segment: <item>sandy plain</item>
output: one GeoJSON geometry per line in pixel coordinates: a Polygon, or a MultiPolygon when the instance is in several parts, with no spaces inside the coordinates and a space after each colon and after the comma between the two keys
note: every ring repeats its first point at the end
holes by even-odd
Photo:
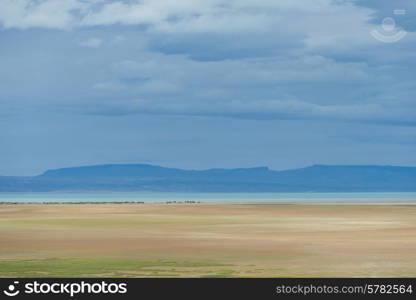
{"type": "Polygon", "coordinates": [[[241,204],[36,204],[4,205],[0,205],[0,277],[244,277],[416,277],[416,205],[365,205],[241,204]]]}

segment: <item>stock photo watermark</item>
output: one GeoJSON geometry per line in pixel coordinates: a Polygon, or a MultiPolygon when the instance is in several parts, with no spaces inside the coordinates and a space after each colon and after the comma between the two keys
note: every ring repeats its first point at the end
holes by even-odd
{"type": "Polygon", "coordinates": [[[7,286],[3,291],[4,295],[11,297],[15,297],[21,293],[26,295],[45,294],[59,294],[68,295],[72,297],[79,294],[127,294],[127,283],[109,283],[105,281],[91,283],[82,281],[78,282],[40,282],[36,281],[25,282],[19,286],[19,281],[15,281],[7,286]]]}
{"type": "MultiPolygon", "coordinates": [[[[385,17],[377,28],[371,31],[372,36],[379,41],[386,43],[393,43],[397,42],[401,40],[406,36],[407,32],[400,27],[396,26],[396,20],[392,17],[385,17]]],[[[395,9],[393,12],[394,15],[405,15],[407,10],[402,9],[395,9]]]]}

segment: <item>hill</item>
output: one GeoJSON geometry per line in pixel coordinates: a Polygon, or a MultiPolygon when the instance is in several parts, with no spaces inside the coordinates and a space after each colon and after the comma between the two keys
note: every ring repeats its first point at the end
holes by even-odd
{"type": "Polygon", "coordinates": [[[231,169],[188,170],[143,164],[131,164],[119,165],[115,164],[77,167],[49,170],[40,175],[31,177],[18,177],[0,176],[0,192],[31,192],[54,191],[90,191],[97,190],[120,191],[152,191],[175,192],[367,192],[383,192],[416,191],[416,167],[376,166],[338,166],[316,165],[304,168],[281,171],[270,170],[266,167],[231,169]]]}

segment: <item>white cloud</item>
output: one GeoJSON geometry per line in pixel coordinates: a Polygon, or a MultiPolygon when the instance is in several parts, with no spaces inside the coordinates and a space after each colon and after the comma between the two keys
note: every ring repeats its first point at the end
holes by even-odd
{"type": "MultiPolygon", "coordinates": [[[[220,0],[152,0],[138,1],[74,0],[2,0],[0,19],[5,28],[53,27],[58,28],[67,28],[77,26],[94,26],[118,24],[127,25],[149,24],[160,30],[165,30],[171,32],[200,32],[209,31],[220,32],[227,31],[264,30],[274,25],[281,26],[289,24],[296,28],[305,23],[304,18],[306,14],[312,17],[322,18],[338,16],[338,18],[353,17],[352,22],[362,23],[364,17],[368,16],[371,10],[357,7],[347,3],[334,5],[332,0],[319,0],[309,3],[302,0],[267,1],[245,0],[234,1],[220,0]]],[[[288,30],[287,26],[283,26],[282,30],[288,30]]]]}
{"type": "Polygon", "coordinates": [[[80,45],[86,47],[93,48],[97,48],[101,46],[103,42],[103,40],[98,38],[89,38],[89,39],[79,42],[80,45]]]}
{"type": "MultiPolygon", "coordinates": [[[[91,105],[83,108],[82,113],[102,115],[156,114],[157,115],[179,115],[202,116],[221,116],[234,118],[251,119],[292,120],[335,120],[340,121],[406,125],[414,125],[414,113],[403,107],[398,106],[375,104],[349,105],[336,104],[330,105],[323,105],[311,103],[295,99],[247,100],[231,99],[225,100],[207,99],[194,99],[194,101],[179,100],[175,101],[171,101],[171,99],[157,98],[143,98],[134,100],[118,100],[117,103],[110,101],[101,102],[100,105],[91,105]]],[[[72,107],[76,109],[77,105],[72,107]]]]}
{"type": "Polygon", "coordinates": [[[0,3],[0,24],[5,28],[12,28],[25,29],[35,27],[52,28],[63,29],[72,27],[76,20],[75,13],[81,11],[86,7],[86,3],[78,0],[43,0],[39,1],[21,0],[2,0],[0,3]]]}
{"type": "Polygon", "coordinates": [[[16,28],[23,29],[35,27],[65,29],[81,27],[120,25],[145,25],[147,32],[154,34],[176,35],[209,33],[218,35],[231,34],[239,34],[235,37],[266,34],[267,38],[283,41],[289,36],[298,37],[300,42],[306,46],[305,51],[329,51],[333,50],[346,51],[352,48],[379,44],[368,34],[377,26],[369,22],[375,13],[374,9],[356,6],[353,1],[318,0],[311,2],[300,0],[283,0],[279,1],[267,0],[260,1],[254,0],[155,0],[133,1],[85,0],[1,0],[0,5],[0,25],[4,28],[16,28]]]}

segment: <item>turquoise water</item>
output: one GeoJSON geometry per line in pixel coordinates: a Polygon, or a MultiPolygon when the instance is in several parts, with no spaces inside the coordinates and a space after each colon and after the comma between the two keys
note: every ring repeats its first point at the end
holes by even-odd
{"type": "Polygon", "coordinates": [[[399,203],[406,202],[412,202],[416,203],[416,193],[160,193],[118,192],[95,193],[89,193],[0,193],[0,203],[5,202],[16,202],[20,203],[31,202],[35,203],[50,202],[58,202],[62,203],[69,202],[132,202],[161,203],[171,201],[183,202],[184,201],[193,201],[205,203],[305,203],[358,203],[395,202],[399,203]]]}

